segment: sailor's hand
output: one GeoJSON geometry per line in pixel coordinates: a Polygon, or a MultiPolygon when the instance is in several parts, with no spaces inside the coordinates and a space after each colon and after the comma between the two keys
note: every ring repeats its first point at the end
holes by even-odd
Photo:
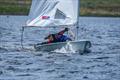
{"type": "Polygon", "coordinates": [[[69,29],[70,28],[65,28],[65,31],[68,31],[69,29]]]}

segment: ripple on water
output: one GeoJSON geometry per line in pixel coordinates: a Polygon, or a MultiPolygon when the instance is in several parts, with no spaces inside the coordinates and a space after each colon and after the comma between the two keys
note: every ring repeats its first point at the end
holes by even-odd
{"type": "Polygon", "coordinates": [[[0,47],[0,53],[7,52],[8,50],[4,48],[0,47]]]}
{"type": "Polygon", "coordinates": [[[5,62],[10,65],[21,65],[23,63],[18,60],[9,60],[5,62]]]}
{"type": "Polygon", "coordinates": [[[28,76],[35,76],[33,74],[26,73],[15,75],[18,76],[23,76],[21,77],[28,76]]]}
{"type": "Polygon", "coordinates": [[[3,75],[3,71],[0,70],[0,75],[3,75]]]}

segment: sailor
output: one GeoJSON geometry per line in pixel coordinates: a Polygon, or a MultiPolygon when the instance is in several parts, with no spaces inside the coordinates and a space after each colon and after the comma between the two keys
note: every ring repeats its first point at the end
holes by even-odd
{"type": "Polygon", "coordinates": [[[69,31],[69,28],[65,28],[65,29],[61,31],[58,33],[54,34],[50,34],[46,37],[43,39],[47,40],[46,39],[49,41],[41,43],[42,44],[48,44],[52,43],[61,42],[71,41],[73,40],[69,37],[63,34],[68,31],[69,31]]]}

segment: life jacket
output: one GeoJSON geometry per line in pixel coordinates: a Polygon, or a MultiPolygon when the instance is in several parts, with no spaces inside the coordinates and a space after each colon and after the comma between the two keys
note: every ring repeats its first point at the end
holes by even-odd
{"type": "Polygon", "coordinates": [[[64,42],[68,40],[70,41],[72,40],[68,37],[64,35],[58,35],[55,40],[55,42],[64,42]]]}
{"type": "Polygon", "coordinates": [[[54,34],[50,34],[52,35],[54,40],[53,41],[49,40],[48,43],[49,44],[50,43],[63,42],[68,41],[66,40],[71,41],[73,40],[65,35],[63,35],[65,31],[64,30],[62,31],[58,32],[60,33],[54,34]]]}

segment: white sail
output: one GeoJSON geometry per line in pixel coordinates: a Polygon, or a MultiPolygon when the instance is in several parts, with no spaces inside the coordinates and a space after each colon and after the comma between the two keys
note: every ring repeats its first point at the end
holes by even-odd
{"type": "Polygon", "coordinates": [[[68,25],[75,25],[77,22],[78,16],[79,0],[32,0],[32,3],[29,15],[29,18],[26,24],[26,26],[37,26],[44,27],[53,26],[68,25]]]}

